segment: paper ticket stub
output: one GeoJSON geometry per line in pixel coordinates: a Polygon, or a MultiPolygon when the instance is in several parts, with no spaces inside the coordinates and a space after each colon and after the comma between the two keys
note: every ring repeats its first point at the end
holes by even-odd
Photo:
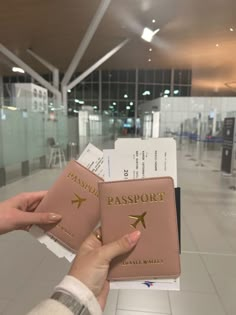
{"type": "Polygon", "coordinates": [[[177,187],[177,167],[176,144],[175,140],[171,138],[159,138],[155,139],[149,139],[145,140],[139,139],[118,139],[115,143],[115,150],[104,150],[104,173],[105,171],[104,179],[105,181],[114,180],[118,180],[135,179],[155,177],[171,176],[173,178],[175,187],[177,187]]]}
{"type": "MultiPolygon", "coordinates": [[[[59,243],[56,239],[51,236],[47,235],[44,230],[43,230],[37,226],[32,226],[29,232],[42,244],[43,244],[52,252],[59,258],[65,257],[70,263],[74,258],[75,254],[69,250],[59,243]]],[[[84,166],[99,176],[103,178],[104,177],[103,160],[103,152],[93,145],[89,144],[82,153],[77,161],[84,166]]]]}
{"type": "Polygon", "coordinates": [[[110,282],[110,288],[113,289],[126,289],[155,290],[167,290],[176,291],[180,290],[180,278],[176,278],[178,279],[167,279],[149,280],[145,280],[139,281],[135,280],[129,281],[114,281],[110,282]]]}
{"type": "Polygon", "coordinates": [[[103,159],[103,152],[96,147],[90,143],[89,143],[80,156],[77,161],[91,171],[97,175],[102,178],[104,178],[103,159]]]}

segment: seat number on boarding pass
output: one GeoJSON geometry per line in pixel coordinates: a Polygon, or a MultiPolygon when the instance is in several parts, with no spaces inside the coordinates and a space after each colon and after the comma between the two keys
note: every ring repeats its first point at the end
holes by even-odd
{"type": "Polygon", "coordinates": [[[128,170],[124,170],[123,174],[124,172],[124,179],[129,179],[128,172],[128,170]]]}

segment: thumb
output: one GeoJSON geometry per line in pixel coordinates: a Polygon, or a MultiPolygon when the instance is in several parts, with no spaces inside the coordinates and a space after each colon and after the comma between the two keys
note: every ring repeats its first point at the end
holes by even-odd
{"type": "Polygon", "coordinates": [[[101,251],[101,258],[106,260],[109,262],[117,256],[124,254],[130,251],[137,243],[140,237],[141,233],[140,231],[135,231],[134,233],[128,234],[124,236],[120,239],[116,241],[106,245],[102,246],[101,251]]]}
{"type": "Polygon", "coordinates": [[[62,216],[58,214],[54,213],[44,213],[36,212],[38,213],[32,212],[26,212],[20,211],[15,219],[17,227],[22,227],[34,224],[43,224],[41,225],[47,224],[51,224],[59,222],[62,218],[62,216]]]}

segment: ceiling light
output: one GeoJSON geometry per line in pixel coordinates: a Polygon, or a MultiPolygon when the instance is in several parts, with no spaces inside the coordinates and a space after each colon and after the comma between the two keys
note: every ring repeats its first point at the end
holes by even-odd
{"type": "Polygon", "coordinates": [[[164,92],[164,94],[169,94],[170,92],[170,90],[166,89],[164,92]]]}
{"type": "Polygon", "coordinates": [[[128,95],[126,94],[124,94],[124,98],[128,98],[128,95]]]}
{"type": "Polygon", "coordinates": [[[13,106],[7,106],[3,107],[6,108],[10,110],[14,110],[13,111],[17,110],[17,108],[13,106]]]}
{"type": "Polygon", "coordinates": [[[97,106],[93,106],[94,109],[97,109],[97,106]]]}
{"type": "Polygon", "coordinates": [[[17,67],[13,67],[12,70],[14,72],[25,73],[25,71],[21,68],[17,67]]]}
{"type": "Polygon", "coordinates": [[[114,107],[116,104],[116,102],[113,102],[114,107]]]}
{"type": "Polygon", "coordinates": [[[151,62],[151,58],[150,59],[149,57],[148,62],[151,62]]]}
{"type": "Polygon", "coordinates": [[[141,38],[148,42],[151,42],[153,38],[154,35],[160,31],[160,29],[158,29],[154,31],[153,31],[150,29],[146,27],[145,27],[142,34],[141,38]]]}
{"type": "Polygon", "coordinates": [[[67,89],[69,90],[66,92],[71,93],[71,89],[67,89]]]}
{"type": "Polygon", "coordinates": [[[130,102],[130,105],[133,106],[133,102],[130,102]]]}
{"type": "Polygon", "coordinates": [[[174,94],[176,95],[179,94],[179,90],[174,90],[174,94]]]}
{"type": "Polygon", "coordinates": [[[164,98],[168,98],[168,95],[164,95],[164,98]]]}
{"type": "Polygon", "coordinates": [[[111,105],[111,106],[108,107],[111,109],[115,108],[111,105]]]}
{"type": "Polygon", "coordinates": [[[150,95],[151,95],[151,92],[147,90],[142,93],[143,96],[150,95]]]}
{"type": "Polygon", "coordinates": [[[75,113],[79,113],[79,111],[74,109],[73,112],[75,113]]]}
{"type": "Polygon", "coordinates": [[[130,108],[130,106],[126,106],[126,109],[129,110],[130,108]]]}
{"type": "Polygon", "coordinates": [[[155,23],[157,21],[154,19],[153,18],[152,23],[155,23]]]}
{"type": "Polygon", "coordinates": [[[219,44],[217,42],[216,47],[219,47],[219,44]]]}
{"type": "Polygon", "coordinates": [[[149,48],[149,52],[152,52],[152,48],[149,48]]]}
{"type": "Polygon", "coordinates": [[[230,31],[233,32],[235,30],[232,28],[230,28],[230,31]]]}
{"type": "Polygon", "coordinates": [[[80,104],[82,104],[83,106],[84,103],[85,102],[78,99],[75,99],[74,102],[80,104]]]}

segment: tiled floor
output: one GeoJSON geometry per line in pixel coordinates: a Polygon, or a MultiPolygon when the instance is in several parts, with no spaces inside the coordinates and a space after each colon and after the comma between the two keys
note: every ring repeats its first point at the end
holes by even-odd
{"type": "MultiPolygon", "coordinates": [[[[125,290],[121,291],[111,291],[104,315],[161,315],[165,314],[180,315],[236,315],[236,210],[235,206],[236,192],[227,189],[233,183],[234,178],[224,177],[218,172],[214,171],[219,168],[221,154],[212,152],[204,153],[203,160],[204,167],[198,167],[192,157],[186,157],[186,147],[178,152],[178,172],[179,184],[182,189],[182,251],[181,260],[182,264],[181,291],[177,292],[143,291],[125,290]]],[[[54,287],[67,272],[69,265],[65,260],[56,257],[25,232],[15,232],[0,237],[0,315],[22,315],[42,299],[48,296],[54,287]]],[[[46,189],[50,186],[58,175],[61,170],[44,170],[0,189],[0,199],[2,200],[19,192],[46,189]]],[[[105,143],[106,148],[110,146],[105,143]]]]}

